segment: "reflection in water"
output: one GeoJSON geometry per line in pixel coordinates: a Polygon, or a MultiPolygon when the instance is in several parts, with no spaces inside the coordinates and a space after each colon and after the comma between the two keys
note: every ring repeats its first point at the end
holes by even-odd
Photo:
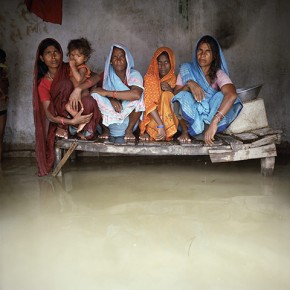
{"type": "Polygon", "coordinates": [[[37,177],[35,161],[30,159],[5,159],[0,179],[0,289],[44,289],[127,289],[168,289],[290,289],[290,280],[288,270],[290,266],[289,246],[290,230],[290,162],[277,163],[274,176],[265,178],[260,175],[260,160],[222,164],[211,164],[208,159],[177,157],[165,158],[117,157],[81,158],[72,164],[67,164],[62,178],[37,177]]]}

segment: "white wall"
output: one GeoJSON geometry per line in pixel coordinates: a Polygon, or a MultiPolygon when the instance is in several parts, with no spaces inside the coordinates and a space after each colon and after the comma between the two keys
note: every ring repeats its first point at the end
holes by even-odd
{"type": "Polygon", "coordinates": [[[158,0],[141,1],[133,0],[122,1],[106,0],[63,0],[63,24],[59,25],[44,22],[36,16],[28,12],[23,0],[2,0],[0,14],[0,47],[6,51],[9,68],[10,86],[10,99],[5,140],[6,144],[19,149],[33,148],[34,136],[34,130],[32,106],[32,84],[34,60],[37,47],[40,41],[47,37],[53,37],[60,42],[65,52],[67,43],[70,39],[82,36],[87,38],[91,41],[95,51],[88,64],[98,72],[102,70],[110,45],[116,42],[122,42],[130,48],[135,60],[135,68],[145,75],[147,67],[156,48],[162,45],[169,46],[176,52],[177,64],[191,60],[193,49],[198,38],[204,34],[210,34],[216,37],[223,45],[231,76],[237,87],[241,87],[254,84],[264,83],[260,96],[264,98],[269,121],[271,127],[280,128],[284,130],[283,141],[290,141],[290,100],[288,96],[290,91],[289,74],[290,55],[289,51],[290,39],[286,30],[290,23],[288,17],[290,10],[290,4],[286,1],[258,0],[248,1],[208,0],[170,0],[166,1],[158,0]]]}

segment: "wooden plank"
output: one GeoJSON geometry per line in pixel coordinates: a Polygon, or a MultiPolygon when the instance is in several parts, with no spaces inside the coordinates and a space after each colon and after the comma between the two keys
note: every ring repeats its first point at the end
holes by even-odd
{"type": "Polygon", "coordinates": [[[70,146],[68,150],[62,159],[57,165],[55,169],[53,170],[52,175],[53,176],[55,177],[61,169],[66,162],[67,160],[74,151],[78,144],[78,141],[74,141],[70,146]]]}
{"type": "Polygon", "coordinates": [[[251,143],[251,148],[262,146],[273,143],[275,143],[277,140],[278,139],[276,134],[274,135],[269,135],[251,143]]]}
{"type": "Polygon", "coordinates": [[[210,158],[213,163],[222,162],[238,161],[242,160],[255,159],[260,158],[273,157],[277,156],[275,144],[270,144],[265,146],[253,148],[243,149],[235,151],[233,150],[229,151],[219,150],[209,150],[209,152],[210,158]]]}
{"type": "Polygon", "coordinates": [[[249,132],[244,132],[246,133],[233,134],[233,136],[237,138],[237,139],[242,141],[245,142],[250,142],[254,141],[258,139],[258,136],[254,134],[249,132]]]}
{"type": "MultiPolygon", "coordinates": [[[[77,145],[76,150],[92,152],[107,153],[111,154],[132,155],[193,155],[208,155],[208,150],[210,149],[214,150],[215,148],[226,149],[230,149],[230,146],[225,146],[215,145],[211,147],[207,146],[198,146],[195,144],[188,144],[188,146],[175,145],[161,142],[157,144],[153,145],[147,146],[140,144],[136,146],[135,145],[129,146],[118,145],[118,146],[111,144],[98,143],[90,141],[82,141],[77,145]]],[[[74,141],[69,139],[65,140],[59,140],[55,143],[57,147],[65,149],[69,149],[71,145],[74,141]]]]}
{"type": "Polygon", "coordinates": [[[268,127],[266,128],[259,129],[253,130],[251,130],[251,132],[259,136],[263,136],[277,134],[282,134],[282,130],[277,129],[273,129],[268,127]]]}
{"type": "Polygon", "coordinates": [[[221,134],[217,134],[218,137],[223,140],[225,144],[229,144],[233,150],[238,150],[242,148],[243,144],[243,142],[234,138],[233,136],[229,135],[221,134]]]}
{"type": "Polygon", "coordinates": [[[234,138],[233,135],[219,134],[217,134],[218,137],[224,141],[225,141],[225,143],[230,145],[233,144],[243,144],[243,142],[239,140],[234,138]]]}

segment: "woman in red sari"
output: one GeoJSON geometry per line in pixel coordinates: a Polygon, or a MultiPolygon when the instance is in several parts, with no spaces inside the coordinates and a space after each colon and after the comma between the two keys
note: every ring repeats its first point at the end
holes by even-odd
{"type": "MultiPolygon", "coordinates": [[[[33,102],[35,129],[35,152],[38,165],[38,176],[46,175],[51,171],[54,161],[54,144],[56,135],[66,137],[68,132],[69,126],[76,126],[80,124],[85,124],[83,135],[88,139],[94,138],[101,115],[96,102],[91,96],[84,97],[81,101],[82,106],[76,116],[72,118],[64,108],[67,103],[73,90],[73,85],[69,77],[69,68],[68,64],[63,62],[63,53],[60,45],[55,39],[47,38],[42,41],[39,46],[37,51],[34,72],[33,98],[33,102]]],[[[82,89],[88,88],[94,84],[90,79],[82,89]]]]}

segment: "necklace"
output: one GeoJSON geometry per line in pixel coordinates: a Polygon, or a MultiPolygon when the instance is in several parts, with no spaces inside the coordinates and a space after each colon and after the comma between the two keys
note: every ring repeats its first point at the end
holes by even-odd
{"type": "Polygon", "coordinates": [[[47,73],[49,79],[52,80],[53,80],[53,77],[51,76],[49,70],[47,73]]]}

